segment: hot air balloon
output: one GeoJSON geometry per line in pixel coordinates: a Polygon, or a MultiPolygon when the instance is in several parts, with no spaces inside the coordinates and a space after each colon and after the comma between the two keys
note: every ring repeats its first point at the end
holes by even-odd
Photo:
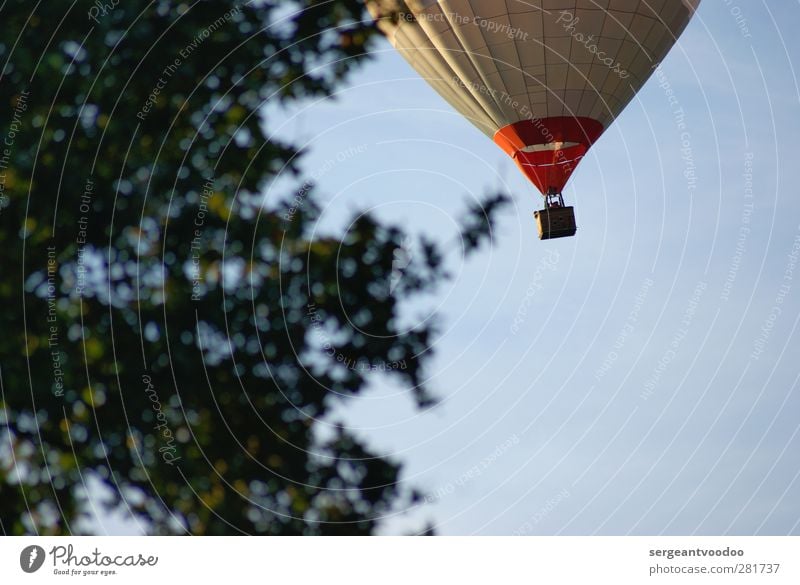
{"type": "Polygon", "coordinates": [[[676,41],[694,13],[700,0],[365,0],[381,30],[403,57],[445,100],[509,154],[521,170],[543,195],[544,209],[535,213],[541,239],[575,235],[574,207],[565,207],[562,191],[581,159],[641,88],[676,41]]]}

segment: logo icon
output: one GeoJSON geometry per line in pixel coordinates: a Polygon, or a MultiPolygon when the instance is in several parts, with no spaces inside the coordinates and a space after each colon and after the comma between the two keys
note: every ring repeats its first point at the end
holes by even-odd
{"type": "Polygon", "coordinates": [[[23,571],[27,573],[33,573],[40,569],[45,560],[45,552],[42,547],[35,545],[30,545],[23,549],[20,555],[20,565],[23,571]]]}

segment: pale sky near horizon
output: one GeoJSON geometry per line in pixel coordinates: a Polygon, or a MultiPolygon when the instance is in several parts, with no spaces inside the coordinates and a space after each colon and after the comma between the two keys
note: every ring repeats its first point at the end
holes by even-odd
{"type": "Polygon", "coordinates": [[[436,95],[385,41],[377,47],[375,58],[353,76],[338,98],[305,105],[295,117],[268,117],[266,125],[280,137],[309,143],[303,167],[315,176],[325,208],[321,228],[341,226],[355,209],[370,209],[383,219],[447,241],[455,237],[459,214],[470,200],[500,188],[514,196],[514,205],[503,214],[492,247],[463,262],[456,247],[448,260],[455,277],[429,303],[407,308],[406,319],[413,325],[435,309],[442,325],[429,375],[431,387],[442,402],[431,411],[418,412],[406,391],[377,376],[369,392],[346,403],[336,412],[375,448],[404,463],[403,481],[429,495],[429,502],[385,521],[382,534],[404,534],[432,523],[439,534],[800,534],[800,360],[797,327],[800,316],[800,265],[790,274],[792,248],[800,250],[799,180],[800,94],[796,77],[800,42],[793,25],[800,21],[800,4],[706,0],[661,68],[585,158],[564,192],[568,204],[575,204],[579,231],[575,238],[540,242],[531,213],[540,207],[540,196],[503,152],[436,95]],[[666,83],[678,101],[668,101],[666,83]]]}

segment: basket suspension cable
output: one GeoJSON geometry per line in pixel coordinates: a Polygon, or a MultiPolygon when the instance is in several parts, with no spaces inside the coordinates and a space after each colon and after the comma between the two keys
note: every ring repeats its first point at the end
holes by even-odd
{"type": "Polygon", "coordinates": [[[545,209],[564,207],[564,203],[561,191],[551,186],[544,195],[545,209]]]}

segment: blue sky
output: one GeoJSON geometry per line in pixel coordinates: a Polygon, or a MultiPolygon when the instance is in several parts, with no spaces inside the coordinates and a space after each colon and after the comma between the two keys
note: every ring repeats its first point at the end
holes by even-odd
{"type": "Polygon", "coordinates": [[[267,121],[276,134],[310,143],[304,167],[316,175],[326,203],[323,226],[342,225],[353,210],[366,208],[417,233],[435,233],[444,241],[455,237],[458,212],[467,201],[499,187],[514,195],[514,206],[502,218],[493,247],[463,263],[456,245],[448,261],[456,276],[428,306],[409,307],[407,318],[412,325],[436,310],[444,325],[429,378],[443,402],[430,412],[417,412],[405,391],[378,377],[371,392],[347,404],[339,413],[375,446],[406,462],[404,480],[428,493],[428,503],[386,522],[384,533],[402,533],[430,520],[442,534],[800,534],[800,459],[797,326],[800,315],[800,266],[794,282],[786,278],[793,248],[800,240],[797,168],[800,113],[795,70],[800,43],[792,27],[800,15],[798,3],[741,3],[706,0],[661,69],[585,158],[564,193],[577,210],[578,237],[541,243],[531,216],[540,198],[504,153],[441,100],[386,43],[337,97],[267,121]]]}

